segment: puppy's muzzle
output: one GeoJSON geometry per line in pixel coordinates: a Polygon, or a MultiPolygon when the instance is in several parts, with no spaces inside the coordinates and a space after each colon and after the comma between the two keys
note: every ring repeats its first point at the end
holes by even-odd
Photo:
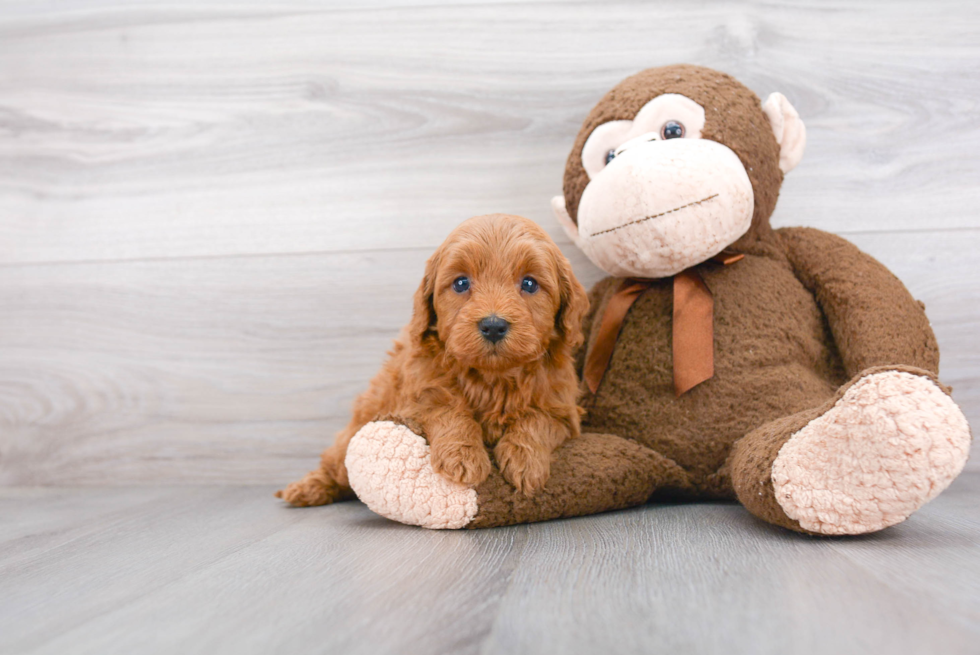
{"type": "Polygon", "coordinates": [[[484,339],[494,344],[502,340],[506,335],[510,327],[510,323],[504,319],[495,315],[491,315],[482,319],[478,324],[478,328],[484,339]]]}

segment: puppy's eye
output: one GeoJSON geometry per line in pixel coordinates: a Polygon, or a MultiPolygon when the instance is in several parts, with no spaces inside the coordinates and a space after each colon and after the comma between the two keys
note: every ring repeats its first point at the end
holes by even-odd
{"type": "Polygon", "coordinates": [[[526,276],[522,279],[521,286],[521,290],[530,294],[537,292],[539,285],[537,281],[532,277],[526,276]]]}
{"type": "Polygon", "coordinates": [[[615,158],[616,154],[616,149],[611,149],[606,152],[605,158],[605,164],[607,165],[615,158]]]}
{"type": "Polygon", "coordinates": [[[661,130],[661,138],[665,140],[676,138],[682,138],[685,133],[685,129],[682,123],[672,120],[665,123],[661,130]]]}
{"type": "Polygon", "coordinates": [[[452,286],[454,291],[461,294],[467,291],[470,286],[470,282],[467,276],[460,276],[454,281],[452,286]]]}

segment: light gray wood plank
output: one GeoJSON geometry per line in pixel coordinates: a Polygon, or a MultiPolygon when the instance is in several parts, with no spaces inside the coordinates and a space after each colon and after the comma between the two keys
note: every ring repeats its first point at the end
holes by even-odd
{"type": "Polygon", "coordinates": [[[975,226],[980,162],[978,47],[980,5],[961,2],[852,2],[837,7],[814,1],[784,5],[716,0],[702,3],[529,3],[351,9],[352,5],[210,3],[178,6],[157,3],[59,2],[51,15],[8,3],[0,11],[0,69],[0,199],[0,262],[9,263],[434,247],[462,217],[505,210],[535,218],[564,240],[549,215],[549,197],[560,191],[563,164],[575,133],[590,106],[618,79],[648,66],[679,61],[701,63],[732,72],[762,95],[781,89],[796,104],[809,127],[809,151],[801,166],[788,177],[776,223],[807,224],[838,232],[951,229],[975,226]]]}
{"type": "Polygon", "coordinates": [[[0,544],[0,653],[265,653],[269,652],[378,653],[680,653],[973,653],[980,634],[980,514],[973,499],[980,490],[979,474],[969,474],[904,524],[865,538],[816,539],[764,525],[735,504],[655,505],[600,516],[485,531],[433,532],[386,522],[356,502],[299,511],[281,506],[266,487],[128,489],[0,489],[0,517],[28,502],[41,521],[19,541],[32,540],[33,550],[25,552],[9,542],[0,544]],[[81,524],[62,505],[106,506],[115,494],[117,510],[81,524]]]}
{"type": "Polygon", "coordinates": [[[3,492],[4,510],[0,517],[0,548],[5,566],[14,564],[19,556],[37,557],[41,548],[45,551],[62,544],[62,534],[64,541],[74,540],[80,533],[103,530],[112,517],[142,504],[159,501],[162,497],[172,495],[172,491],[157,487],[146,486],[130,488],[124,494],[110,488],[101,493],[94,487],[82,494],[72,493],[59,493],[57,503],[50,503],[51,494],[43,487],[6,487],[3,492]]]}
{"type": "Polygon", "coordinates": [[[891,588],[894,595],[906,600],[921,602],[920,589],[934,587],[935,595],[928,601],[932,612],[946,615],[962,626],[977,630],[980,622],[980,575],[964,574],[976,565],[977,554],[973,550],[980,541],[975,531],[977,526],[974,510],[980,491],[980,473],[963,474],[940,501],[928,506],[928,510],[916,515],[913,523],[850,543],[845,540],[834,541],[834,549],[874,577],[877,582],[891,588]],[[894,571],[903,571],[897,577],[894,571]]]}
{"type": "MultiPolygon", "coordinates": [[[[149,8],[151,12],[160,15],[180,15],[183,10],[194,16],[207,15],[209,11],[223,16],[234,15],[254,16],[273,15],[287,16],[311,13],[366,11],[395,11],[425,7],[439,7],[454,8],[488,4],[506,8],[510,5],[519,4],[524,0],[462,0],[289,0],[285,2],[270,3],[266,0],[199,0],[191,5],[176,3],[155,2],[149,8]]],[[[43,5],[15,0],[1,0],[0,4],[7,24],[44,18],[47,25],[60,26],[65,23],[69,29],[76,29],[80,26],[105,25],[107,16],[147,15],[147,2],[139,0],[53,0],[43,5]]],[[[538,4],[567,4],[569,0],[539,0],[538,4]]]]}
{"type": "MultiPolygon", "coordinates": [[[[515,538],[460,532],[434,533],[386,522],[355,502],[304,512],[282,506],[267,487],[179,488],[149,508],[140,502],[111,521],[104,521],[96,533],[51,535],[65,542],[30,559],[19,557],[12,566],[0,561],[2,600],[0,650],[7,652],[50,652],[58,647],[74,653],[173,652],[210,653],[291,651],[293,645],[318,652],[395,652],[407,641],[422,652],[445,651],[447,635],[465,645],[487,630],[491,616],[484,612],[484,600],[499,597],[498,587],[506,584],[506,571],[500,571],[515,546],[515,538]],[[440,623],[452,631],[449,635],[431,630],[440,623]]],[[[49,502],[60,502],[56,492],[49,502]]]]}
{"type": "MultiPolygon", "coordinates": [[[[736,506],[713,506],[649,508],[643,511],[657,514],[655,522],[642,514],[622,513],[614,524],[565,522],[550,532],[547,546],[525,554],[524,563],[513,578],[490,640],[496,653],[576,652],[727,653],[843,653],[922,652],[934,648],[944,652],[972,652],[977,636],[976,599],[949,612],[932,599],[942,595],[955,572],[931,579],[922,586],[906,585],[916,593],[903,594],[831,548],[833,541],[802,539],[759,523],[736,506]],[[555,601],[564,589],[576,589],[576,593],[555,601]]],[[[901,559],[886,551],[873,564],[895,577],[901,570],[901,559]]],[[[949,549],[970,558],[975,546],[949,549]]],[[[891,551],[907,552],[896,536],[891,551]]],[[[852,544],[844,542],[838,550],[846,552],[852,544]]]]}
{"type": "Polygon", "coordinates": [[[346,422],[352,398],[365,388],[410,312],[411,296],[421,277],[426,252],[400,252],[351,255],[172,261],[3,269],[5,311],[0,316],[3,355],[0,359],[0,468],[3,481],[37,484],[124,483],[176,476],[186,482],[285,481],[312,465],[311,455],[323,448],[346,422]],[[293,460],[285,470],[274,461],[293,460]]]}
{"type": "MultiPolygon", "coordinates": [[[[350,404],[377,370],[393,338],[410,316],[412,296],[429,251],[387,252],[0,267],[0,484],[284,483],[315,465],[317,454],[348,421],[350,404]]],[[[980,248],[980,229],[952,234],[865,233],[854,237],[859,246],[879,257],[907,282],[915,296],[925,301],[943,351],[942,375],[974,426],[980,421],[980,316],[974,252],[980,248]]],[[[577,254],[576,266],[590,278],[598,277],[577,254]]]]}

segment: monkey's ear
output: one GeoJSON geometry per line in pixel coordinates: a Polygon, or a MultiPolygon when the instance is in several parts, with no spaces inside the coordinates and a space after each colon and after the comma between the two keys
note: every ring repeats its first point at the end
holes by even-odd
{"type": "Polygon", "coordinates": [[[805,127],[796,110],[780,92],[771,93],[762,107],[768,117],[776,139],[780,146],[780,152],[779,167],[784,174],[793,169],[802,158],[806,141],[806,132],[805,127]]]}
{"type": "Polygon", "coordinates": [[[565,200],[564,196],[554,196],[551,201],[553,211],[557,220],[573,243],[578,244],[579,238],[578,228],[576,224],[567,213],[565,200]]]}
{"type": "Polygon", "coordinates": [[[413,307],[413,314],[408,326],[408,331],[413,343],[420,344],[428,332],[434,328],[438,319],[434,307],[434,294],[436,277],[441,256],[438,250],[426,261],[425,274],[414,296],[413,307]]]}

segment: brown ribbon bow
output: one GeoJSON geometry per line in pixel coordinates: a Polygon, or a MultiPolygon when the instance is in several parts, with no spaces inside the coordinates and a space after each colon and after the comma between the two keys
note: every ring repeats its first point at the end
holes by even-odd
{"type": "MultiPolygon", "coordinates": [[[[673,279],[672,353],[673,361],[673,377],[675,392],[678,397],[690,389],[713,376],[713,297],[696,268],[692,267],[675,275],[673,279]]],[[[596,393],[610,361],[623,321],[631,306],[653,284],[652,280],[626,278],[605,308],[595,342],[586,359],[583,376],[592,394],[596,393]]],[[[738,261],[745,255],[725,250],[712,259],[727,266],[738,261]]]]}

